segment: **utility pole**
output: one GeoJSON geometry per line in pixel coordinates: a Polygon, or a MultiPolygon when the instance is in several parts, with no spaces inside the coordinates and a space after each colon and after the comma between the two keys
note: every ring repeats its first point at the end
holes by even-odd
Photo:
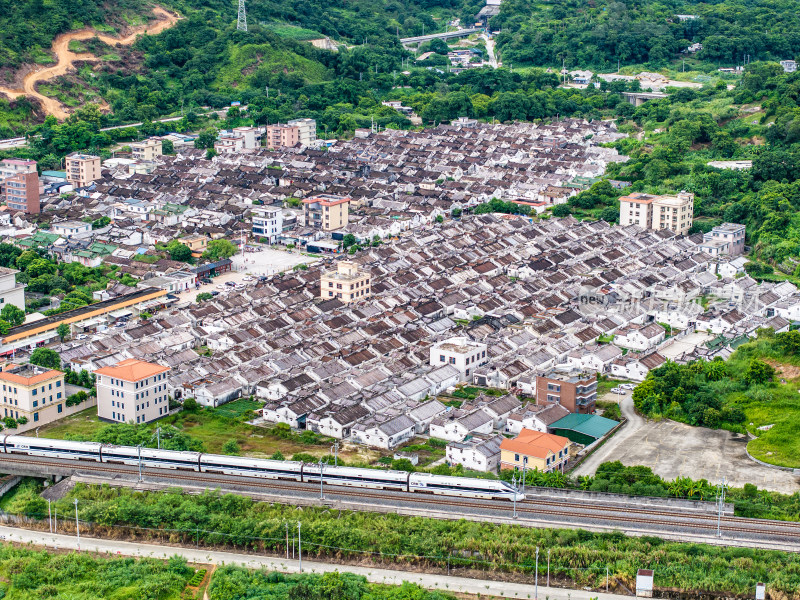
{"type": "Polygon", "coordinates": [[[156,430],[157,442],[157,447],[160,451],[160,433],[161,429],[160,425],[158,425],[156,430]]]}
{"type": "Polygon", "coordinates": [[[514,488],[514,492],[512,497],[513,499],[513,518],[516,519],[517,517],[516,507],[517,485],[516,475],[515,473],[512,477],[512,487],[514,488]]]}
{"type": "Polygon", "coordinates": [[[335,464],[335,466],[338,466],[338,444],[339,446],[338,439],[336,439],[334,444],[331,448],[334,454],[335,464]]]}
{"type": "Polygon", "coordinates": [[[535,580],[535,591],[534,600],[538,600],[538,562],[539,552],[539,548],[537,545],[536,549],[536,553],[535,580]]]}
{"type": "Polygon", "coordinates": [[[301,522],[298,522],[298,548],[299,568],[299,572],[302,573],[302,557],[301,534],[301,522]]]}
{"type": "Polygon", "coordinates": [[[285,523],[286,533],[286,558],[288,561],[289,557],[289,535],[288,522],[285,523]]]}
{"type": "Polygon", "coordinates": [[[49,529],[50,533],[53,533],[51,505],[51,501],[52,500],[48,499],[48,513],[49,529]]]}
{"type": "Polygon", "coordinates": [[[80,534],[79,530],[78,507],[78,500],[76,497],[74,500],[75,510],[76,525],[77,547],[79,551],[80,549],[80,534]]]}
{"type": "Polygon", "coordinates": [[[551,551],[552,550],[548,549],[547,554],[547,586],[549,589],[550,585],[550,557],[551,551]]]}
{"type": "Polygon", "coordinates": [[[237,30],[246,32],[248,31],[246,17],[245,0],[239,0],[238,11],[237,30]]]}
{"type": "Polygon", "coordinates": [[[323,485],[323,464],[322,459],[321,457],[319,461],[320,475],[320,500],[324,500],[323,485]]]}
{"type": "Polygon", "coordinates": [[[142,467],[141,448],[141,444],[137,446],[138,454],[138,480],[141,484],[142,480],[142,467]]]}
{"type": "Polygon", "coordinates": [[[721,537],[721,517],[723,509],[726,484],[726,479],[724,476],[722,481],[718,487],[718,512],[717,533],[717,537],[721,537]]]}

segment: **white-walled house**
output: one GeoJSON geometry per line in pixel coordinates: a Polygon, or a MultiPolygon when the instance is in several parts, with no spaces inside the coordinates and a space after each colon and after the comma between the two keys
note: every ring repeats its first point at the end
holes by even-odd
{"type": "Polygon", "coordinates": [[[366,418],[370,413],[362,404],[357,404],[342,409],[334,413],[325,416],[319,419],[316,427],[308,427],[321,434],[338,439],[344,439],[350,436],[352,426],[361,419],[366,418]]]}
{"type": "Polygon", "coordinates": [[[466,469],[482,472],[496,472],[499,464],[500,456],[500,444],[504,436],[498,435],[488,437],[476,436],[462,442],[451,442],[446,448],[446,462],[452,466],[460,464],[466,469]]]}
{"type": "Polygon", "coordinates": [[[490,415],[479,408],[469,413],[465,414],[461,411],[456,410],[433,420],[430,425],[430,436],[450,441],[461,441],[469,434],[488,434],[492,432],[494,420],[490,415]]]}
{"type": "Polygon", "coordinates": [[[664,328],[657,323],[652,323],[645,325],[629,325],[618,330],[613,341],[615,345],[631,350],[644,351],[654,348],[665,339],[666,332],[664,328]]]}
{"type": "Polygon", "coordinates": [[[510,415],[506,422],[504,431],[508,433],[516,434],[520,433],[523,429],[529,429],[546,433],[549,426],[556,421],[570,414],[568,409],[557,403],[553,403],[545,406],[532,405],[528,405],[525,410],[510,415]]]}
{"type": "Polygon", "coordinates": [[[487,362],[487,344],[476,342],[466,337],[453,337],[434,344],[430,349],[430,358],[429,362],[431,366],[438,366],[451,365],[460,371],[460,381],[468,381],[474,368],[487,362]]]}
{"type": "Polygon", "coordinates": [[[392,449],[412,438],[415,434],[415,422],[406,415],[400,415],[376,424],[358,423],[352,427],[351,438],[353,442],[384,449],[392,449]]]}

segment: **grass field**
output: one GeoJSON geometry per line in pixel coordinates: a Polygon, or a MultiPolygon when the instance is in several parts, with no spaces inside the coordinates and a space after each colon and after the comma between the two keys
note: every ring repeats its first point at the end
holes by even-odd
{"type": "Polygon", "coordinates": [[[797,381],[788,381],[785,385],[776,386],[771,392],[769,397],[750,402],[745,410],[747,430],[758,437],[748,443],[747,450],[753,457],[778,466],[796,468],[800,467],[800,438],[798,426],[800,422],[800,386],[797,381]],[[761,431],[759,427],[773,425],[769,430],[761,431]]]}
{"type": "Polygon", "coordinates": [[[229,418],[239,418],[249,411],[254,411],[262,407],[262,403],[257,401],[242,398],[228,403],[216,408],[212,409],[214,414],[229,418]]]}

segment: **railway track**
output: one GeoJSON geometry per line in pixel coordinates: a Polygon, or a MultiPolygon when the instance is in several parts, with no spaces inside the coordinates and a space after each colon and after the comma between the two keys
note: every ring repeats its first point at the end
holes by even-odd
{"type": "MultiPolygon", "coordinates": [[[[576,527],[593,520],[612,527],[623,526],[646,529],[657,535],[661,531],[684,530],[704,534],[717,531],[717,515],[666,509],[662,510],[591,503],[552,501],[538,498],[516,503],[518,517],[539,520],[549,518],[555,523],[563,522],[576,527]]],[[[366,505],[385,504],[392,500],[432,506],[456,516],[466,514],[464,508],[469,507],[473,514],[483,514],[488,517],[508,517],[513,509],[512,503],[461,497],[449,497],[427,493],[386,490],[369,490],[324,483],[324,490],[328,499],[363,499],[366,505]]],[[[318,483],[285,481],[176,470],[169,470],[146,467],[144,474],[156,478],[209,488],[229,486],[243,487],[266,492],[288,492],[315,495],[319,489],[318,483]]],[[[720,521],[720,531],[741,539],[760,537],[775,538],[800,544],[800,523],[724,516],[720,521]]],[[[71,460],[67,465],[71,470],[88,474],[100,474],[113,479],[116,475],[135,476],[138,470],[136,466],[83,461],[75,465],[71,460]]],[[[43,460],[4,455],[3,462],[44,466],[64,466],[64,462],[56,459],[43,460]]]]}

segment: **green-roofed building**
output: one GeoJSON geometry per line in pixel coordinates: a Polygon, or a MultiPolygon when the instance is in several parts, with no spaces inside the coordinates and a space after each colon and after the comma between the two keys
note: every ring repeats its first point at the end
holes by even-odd
{"type": "Polygon", "coordinates": [[[49,233],[42,231],[38,231],[30,236],[16,241],[17,245],[26,250],[40,248],[46,248],[56,242],[61,237],[59,234],[49,233]]]}
{"type": "Polygon", "coordinates": [[[98,266],[102,263],[102,259],[112,254],[117,248],[117,246],[98,242],[93,242],[87,249],[76,250],[71,252],[72,262],[79,262],[85,266],[94,268],[98,266]]]}
{"type": "Polygon", "coordinates": [[[562,436],[567,438],[574,442],[586,445],[593,443],[604,436],[617,426],[619,422],[597,415],[572,413],[552,423],[548,428],[548,432],[553,434],[562,436]]]}

